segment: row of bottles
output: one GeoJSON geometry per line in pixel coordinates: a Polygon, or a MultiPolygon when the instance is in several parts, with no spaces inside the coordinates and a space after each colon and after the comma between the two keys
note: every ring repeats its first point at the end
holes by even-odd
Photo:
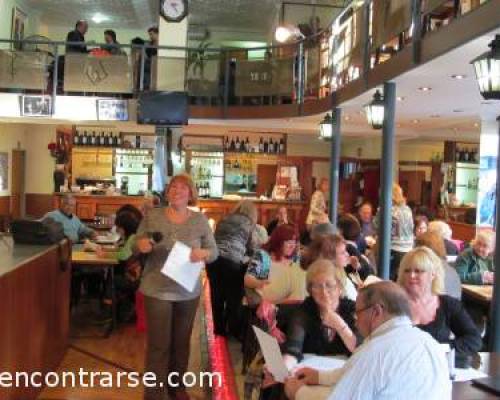
{"type": "Polygon", "coordinates": [[[459,147],[457,144],[456,148],[455,157],[455,161],[458,162],[468,162],[475,163],[479,162],[478,148],[463,147],[459,147]]]}
{"type": "Polygon", "coordinates": [[[104,131],[99,132],[93,131],[91,133],[86,131],[82,132],[78,131],[73,135],[73,146],[84,146],[107,147],[121,147],[123,143],[120,135],[115,135],[112,133],[104,133],[104,131]]]}
{"type": "Polygon", "coordinates": [[[199,199],[200,198],[209,198],[210,196],[210,182],[206,181],[204,182],[198,182],[196,183],[196,187],[199,199]]]}
{"type": "Polygon", "coordinates": [[[227,152],[265,153],[280,154],[285,154],[285,142],[284,138],[280,138],[279,141],[276,137],[273,141],[273,138],[265,139],[261,136],[258,143],[251,143],[248,136],[245,141],[242,137],[241,142],[239,137],[236,137],[236,141],[233,136],[232,138],[226,137],[224,141],[224,150],[227,152]]]}

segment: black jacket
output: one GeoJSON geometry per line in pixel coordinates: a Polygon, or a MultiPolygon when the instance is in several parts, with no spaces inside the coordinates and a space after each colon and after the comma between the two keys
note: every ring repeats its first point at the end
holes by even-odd
{"type": "Polygon", "coordinates": [[[84,35],[82,35],[79,31],[75,29],[67,34],[66,42],[82,42],[82,45],[66,45],[66,53],[88,53],[87,46],[86,48],[84,35]]]}

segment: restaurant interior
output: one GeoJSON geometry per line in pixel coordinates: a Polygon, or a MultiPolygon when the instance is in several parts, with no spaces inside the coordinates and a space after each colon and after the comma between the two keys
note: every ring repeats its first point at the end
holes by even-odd
{"type": "MultiPolygon", "coordinates": [[[[327,199],[332,223],[343,213],[355,213],[364,201],[373,204],[374,213],[391,203],[386,177],[400,185],[411,210],[425,209],[433,219],[445,221],[452,230],[452,239],[465,248],[479,231],[494,231],[500,106],[498,98],[485,99],[480,93],[473,63],[500,34],[500,4],[498,0],[423,1],[391,2],[384,12],[376,0],[347,1],[339,0],[190,0],[187,17],[172,23],[159,14],[160,0],[92,1],[58,0],[0,0],[0,310],[5,324],[0,331],[0,371],[76,371],[81,367],[95,371],[143,371],[146,336],[137,296],[135,323],[120,323],[114,316],[107,327],[93,325],[94,302],[84,299],[76,306],[71,280],[72,270],[96,266],[112,277],[116,259],[100,259],[86,244],[22,245],[12,240],[14,222],[39,219],[61,206],[67,194],[73,195],[76,216],[108,242],[118,208],[129,204],[144,210],[144,204],[164,204],[163,191],[173,175],[189,173],[198,194],[197,210],[205,214],[213,229],[244,199],[256,204],[259,224],[266,227],[284,205],[290,222],[303,234],[309,230],[307,219],[312,196],[322,181],[329,181],[327,199]],[[367,120],[366,108],[377,90],[383,95],[386,81],[395,84],[392,127],[388,128],[387,109],[384,130],[374,129],[367,120]],[[89,21],[85,41],[90,53],[66,52],[67,36],[79,18],[89,21]],[[300,34],[287,43],[279,43],[274,36],[279,26],[297,26],[300,34]],[[115,31],[121,54],[105,54],[104,30],[115,31]],[[147,30],[158,26],[158,38],[152,43],[147,30]],[[325,120],[330,126],[330,137],[320,137],[325,120]],[[159,55],[145,56],[154,47],[159,55]]],[[[191,399],[235,399],[243,397],[248,355],[237,341],[213,335],[209,287],[204,283],[191,339],[190,371],[217,371],[223,374],[224,389],[190,388],[191,399]]],[[[142,399],[142,388],[45,387],[0,387],[0,399],[142,399]]],[[[477,304],[488,315],[496,298],[491,284],[462,289],[462,300],[477,304]]],[[[500,320],[493,315],[492,329],[498,330],[496,347],[484,346],[481,369],[492,376],[500,374],[500,320]]],[[[497,399],[465,382],[453,383],[453,399],[497,399]]],[[[390,236],[390,221],[385,221],[385,234],[390,236]]],[[[381,230],[381,245],[390,246],[381,230]]]]}

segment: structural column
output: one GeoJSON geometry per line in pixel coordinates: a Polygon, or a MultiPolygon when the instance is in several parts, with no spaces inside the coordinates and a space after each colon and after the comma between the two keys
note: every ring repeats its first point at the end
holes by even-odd
{"type": "Polygon", "coordinates": [[[331,147],[330,170],[330,188],[329,211],[330,220],[335,227],[337,226],[338,207],[339,199],[339,178],[341,138],[340,126],[341,126],[341,108],[336,108],[332,110],[332,130],[331,147]]]}
{"type": "Polygon", "coordinates": [[[496,197],[495,220],[495,224],[496,238],[494,260],[495,268],[493,294],[492,302],[490,307],[491,329],[491,335],[489,347],[491,352],[500,352],[500,272],[498,267],[500,260],[500,236],[498,233],[498,229],[500,226],[500,185],[498,185],[498,177],[500,177],[500,117],[497,117],[498,127],[497,126],[499,137],[498,141],[497,164],[497,174],[496,197]]]}
{"type": "Polygon", "coordinates": [[[395,95],[395,82],[384,82],[384,116],[382,146],[381,173],[381,182],[380,193],[381,197],[378,239],[379,250],[378,265],[378,274],[381,279],[389,279],[390,273],[391,220],[392,196],[393,170],[394,150],[394,143],[395,95]]]}

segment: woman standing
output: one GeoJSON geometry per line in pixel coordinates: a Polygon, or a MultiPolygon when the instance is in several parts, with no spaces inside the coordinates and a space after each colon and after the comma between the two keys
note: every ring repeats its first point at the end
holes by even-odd
{"type": "MultiPolygon", "coordinates": [[[[414,236],[414,227],[412,211],[406,204],[406,200],[403,195],[403,190],[398,184],[393,183],[392,191],[391,228],[391,245],[390,268],[390,279],[394,281],[397,279],[399,264],[403,256],[413,248],[414,236]]],[[[380,216],[378,213],[376,217],[376,225],[380,224],[380,216]]]]}
{"type": "Polygon", "coordinates": [[[173,177],[166,190],[166,197],[168,201],[168,207],[151,210],[140,224],[136,244],[136,251],[147,255],[145,268],[140,288],[145,297],[146,319],[148,327],[145,371],[156,373],[156,382],[162,382],[153,388],[145,388],[144,400],[163,400],[169,397],[167,392],[176,400],[190,399],[182,385],[182,378],[187,368],[189,357],[191,333],[201,291],[201,286],[199,281],[191,293],[171,279],[162,274],[161,270],[172,248],[178,240],[191,248],[190,258],[192,262],[212,262],[217,256],[217,248],[206,218],[203,214],[189,210],[187,205],[194,205],[197,199],[196,190],[190,177],[186,175],[178,175],[173,177]],[[167,385],[167,377],[172,373],[178,373],[180,386],[174,390],[167,385]]]}
{"type": "Polygon", "coordinates": [[[243,268],[244,257],[252,253],[253,247],[252,235],[257,221],[257,209],[251,201],[245,200],[238,204],[234,211],[219,222],[215,232],[215,238],[219,252],[219,256],[215,262],[207,266],[207,270],[210,281],[212,305],[214,321],[214,331],[216,335],[226,336],[228,328],[230,334],[238,338],[242,327],[240,310],[243,293],[243,277],[245,272],[243,268]]]}
{"type": "Polygon", "coordinates": [[[313,194],[311,198],[310,207],[306,222],[309,231],[315,224],[328,222],[328,216],[326,199],[326,195],[328,191],[328,181],[326,178],[322,178],[319,185],[317,190],[313,194]]]}

